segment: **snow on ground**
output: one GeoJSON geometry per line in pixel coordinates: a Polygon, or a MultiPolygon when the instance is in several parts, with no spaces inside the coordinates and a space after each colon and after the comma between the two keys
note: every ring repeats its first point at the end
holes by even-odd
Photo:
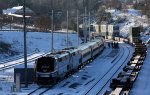
{"type": "MultiPolygon", "coordinates": [[[[120,28],[120,32],[122,36],[127,37],[130,29],[129,28],[133,26],[139,26],[139,25],[143,26],[144,30],[143,34],[142,32],[141,35],[142,37],[140,38],[144,41],[142,42],[149,43],[150,41],[150,29],[149,25],[147,21],[148,21],[148,19],[144,14],[143,16],[139,10],[130,9],[129,8],[127,13],[123,13],[119,11],[111,11],[112,14],[114,18],[115,19],[119,17],[123,18],[125,17],[126,19],[127,20],[120,24],[119,23],[120,28]]],[[[149,61],[150,55],[150,47],[148,50],[147,57],[143,66],[135,83],[132,90],[131,91],[130,95],[150,95],[150,89],[149,91],[150,85],[150,71],[149,73],[150,69],[149,67],[150,63],[149,61]]]]}
{"type": "MultiPolygon", "coordinates": [[[[76,94],[83,93],[83,91],[81,91],[92,84],[98,76],[102,74],[112,65],[109,61],[111,61],[113,58],[107,56],[102,55],[92,62],[92,64],[88,65],[77,73],[73,75],[69,78],[68,79],[63,81],[59,84],[54,87],[55,89],[48,91],[48,93],[59,94],[63,94],[67,95],[72,93],[76,94]]],[[[145,20],[146,19],[143,15],[142,17],[140,13],[141,12],[131,9],[127,11],[129,12],[128,13],[124,13],[120,11],[109,11],[112,13],[114,18],[118,18],[119,17],[124,18],[125,16],[126,20],[126,21],[120,24],[120,27],[122,35],[126,37],[129,32],[129,27],[141,24],[147,27],[147,23],[146,25],[145,20]]],[[[30,53],[32,52],[37,48],[42,52],[46,52],[51,50],[51,33],[28,32],[27,35],[28,52],[30,53]]],[[[145,62],[145,67],[144,64],[141,73],[139,76],[143,75],[143,77],[138,77],[135,87],[131,92],[132,95],[148,95],[149,91],[149,89],[148,91],[149,85],[145,85],[149,83],[150,83],[148,79],[147,79],[150,74],[148,72],[149,68],[149,63],[148,62],[149,54],[145,62]],[[145,91],[143,90],[148,89],[145,91]]],[[[12,44],[12,48],[19,51],[21,55],[22,52],[23,54],[23,32],[0,32],[0,40],[7,42],[11,44],[12,44]]],[[[9,93],[10,91],[10,86],[12,86],[13,82],[12,74],[13,74],[12,69],[9,70],[0,72],[0,79],[5,77],[6,75],[7,77],[8,78],[4,79],[5,81],[0,80],[0,95],[5,95],[4,91],[9,93]]],[[[61,49],[66,47],[66,38],[68,36],[64,33],[54,33],[54,48],[57,50],[61,49]]],[[[69,34],[69,45],[72,46],[77,46],[77,34],[69,34]]],[[[31,90],[28,90],[22,89],[22,92],[17,95],[26,95],[27,93],[31,91],[31,90]]],[[[103,53],[106,54],[106,55],[110,53],[112,49],[108,49],[103,53]]],[[[34,89],[35,88],[36,90],[37,86],[38,85],[32,85],[28,88],[34,89]]],[[[148,39],[150,38],[149,36],[147,37],[144,35],[143,39],[148,39]]],[[[4,56],[0,54],[0,57],[4,56]]]]}
{"type": "MultiPolygon", "coordinates": [[[[114,50],[110,48],[106,48],[102,55],[98,56],[92,63],[86,66],[78,72],[74,74],[70,77],[64,80],[58,84],[56,85],[50,90],[46,93],[43,95],[81,95],[87,91],[95,82],[105,74],[108,70],[110,68],[114,65],[111,61],[114,60],[115,56],[117,56],[117,54],[121,55],[123,53],[123,49],[122,48],[120,53],[118,50],[114,50]]],[[[17,95],[25,95],[32,91],[38,87],[37,85],[31,85],[30,84],[29,89],[30,90],[22,89],[20,93],[17,93],[17,95]]],[[[37,95],[42,91],[44,91],[44,89],[42,89],[38,91],[33,95],[37,95]]],[[[127,51],[125,55],[124,56],[126,56],[128,54],[127,47],[125,50],[127,51]]],[[[117,64],[116,67],[117,69],[117,66],[120,66],[120,63],[115,63],[117,64]]],[[[103,84],[102,80],[101,83],[103,84]]],[[[98,90],[98,88],[95,89],[98,90]]],[[[131,50],[132,52],[132,47],[131,50]]],[[[119,60],[122,61],[124,60],[119,60]]],[[[106,76],[109,77],[111,76],[106,76]]],[[[123,58],[125,57],[121,57],[123,58]]]]}
{"type": "Polygon", "coordinates": [[[126,21],[124,23],[120,24],[120,34],[125,37],[127,37],[129,32],[130,32],[130,27],[135,27],[141,25],[139,24],[143,22],[139,22],[138,24],[137,19],[143,19],[139,16],[141,15],[139,11],[137,10],[130,9],[130,11],[129,9],[127,13],[122,13],[119,15],[123,17],[123,15],[126,19],[126,21]]]}
{"type": "Polygon", "coordinates": [[[148,51],[147,56],[142,67],[137,79],[133,86],[133,88],[130,93],[130,95],[150,95],[150,89],[149,91],[150,87],[150,48],[148,48],[148,51]]]}
{"type": "MultiPolygon", "coordinates": [[[[51,50],[51,33],[47,33],[35,32],[28,32],[27,35],[27,45],[28,53],[32,53],[33,52],[37,49],[39,49],[40,52],[47,52],[51,50]]],[[[17,51],[21,54],[22,54],[24,50],[23,46],[24,48],[23,32],[8,32],[4,31],[6,32],[0,32],[0,40],[11,44],[12,45],[12,49],[17,51]]],[[[63,48],[66,48],[67,45],[66,40],[67,34],[65,33],[54,33],[54,49],[59,50],[63,48]]],[[[78,38],[77,34],[69,34],[69,42],[68,40],[69,46],[77,46],[78,42],[78,38]]],[[[1,60],[2,60],[1,58],[3,58],[3,54],[0,54],[0,61],[1,60]]],[[[81,43],[81,40],[80,41],[81,43]]]]}
{"type": "MultiPolygon", "coordinates": [[[[107,55],[111,53],[112,49],[109,49],[105,50],[103,54],[95,60],[91,63],[93,64],[88,65],[82,69],[78,72],[73,75],[67,79],[63,81],[54,87],[54,88],[47,92],[47,93],[51,93],[51,95],[59,95],[61,93],[67,95],[65,94],[69,95],[68,94],[74,95],[78,93],[79,93],[79,90],[80,92],[82,88],[83,90],[83,87],[87,85],[92,83],[92,82],[97,79],[94,78],[98,77],[98,75],[102,74],[101,72],[107,71],[108,68],[110,68],[109,64],[113,65],[108,61],[113,60],[113,57],[115,56],[110,57],[106,57],[107,55]],[[100,69],[98,69],[94,68],[96,67],[100,69]],[[103,69],[101,68],[105,68],[105,70],[103,69]]],[[[23,90],[21,93],[21,95],[25,95],[32,90],[26,91],[28,90],[23,90]]],[[[34,87],[37,88],[35,85],[34,87]]],[[[34,86],[30,86],[32,87],[34,86]]]]}
{"type": "MultiPolygon", "coordinates": [[[[33,57],[38,56],[46,52],[49,52],[51,49],[51,33],[32,32],[31,32],[28,32],[27,35],[27,43],[28,53],[36,52],[35,51],[36,49],[40,49],[38,50],[40,51],[32,55],[29,59],[33,57]]],[[[0,40],[8,43],[12,45],[12,49],[13,49],[20,52],[20,55],[24,54],[23,53],[23,46],[24,48],[23,39],[23,32],[8,32],[4,31],[6,32],[0,32],[0,40]]],[[[13,82],[14,69],[12,67],[12,69],[0,71],[0,95],[4,95],[7,93],[4,93],[5,91],[10,93],[11,89],[11,87],[14,83],[13,82]]],[[[55,50],[59,50],[67,47],[66,39],[67,35],[66,33],[54,33],[54,48],[55,50]]],[[[78,44],[78,38],[77,34],[73,33],[75,34],[68,33],[69,40],[68,42],[70,47],[77,46],[78,44]]],[[[25,60],[21,58],[21,59],[16,60],[11,62],[7,62],[7,64],[0,64],[0,67],[3,67],[7,65],[14,64],[18,62],[25,60]]],[[[0,54],[0,58],[4,60],[3,55],[4,54],[0,54]]],[[[80,40],[79,40],[80,42],[82,41],[80,40]]],[[[33,64],[33,63],[34,62],[30,63],[33,64]]]]}
{"type": "Polygon", "coordinates": [[[141,11],[139,10],[132,9],[128,9],[128,14],[132,15],[133,16],[140,16],[141,15],[141,11]]]}
{"type": "Polygon", "coordinates": [[[141,39],[142,39],[144,43],[148,43],[149,45],[150,41],[150,27],[149,27],[145,30],[145,32],[140,34],[142,35],[141,39]]]}
{"type": "Polygon", "coordinates": [[[112,9],[113,10],[107,10],[108,13],[109,11],[112,15],[114,20],[117,20],[119,18],[125,19],[126,20],[121,23],[119,23],[120,30],[120,34],[124,37],[127,37],[129,32],[130,32],[130,27],[143,26],[144,28],[149,26],[148,22],[146,21],[148,21],[146,16],[142,15],[141,12],[141,11],[133,9],[128,9],[127,12],[124,12],[112,9]]]}

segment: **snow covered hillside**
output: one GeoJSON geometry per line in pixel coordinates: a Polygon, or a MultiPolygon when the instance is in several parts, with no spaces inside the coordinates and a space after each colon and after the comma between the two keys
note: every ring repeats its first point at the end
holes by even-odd
{"type": "Polygon", "coordinates": [[[122,23],[118,23],[120,30],[120,34],[124,37],[128,37],[128,33],[130,32],[130,27],[141,26],[143,26],[144,31],[143,32],[142,34],[141,32],[141,40],[142,38],[143,42],[148,43],[150,43],[150,27],[148,23],[148,19],[147,16],[141,14],[141,11],[133,9],[128,9],[128,10],[127,12],[123,12],[115,10],[106,10],[106,11],[111,13],[113,17],[113,20],[117,20],[118,18],[125,19],[122,23]]]}
{"type": "MultiPolygon", "coordinates": [[[[35,32],[28,32],[27,35],[27,45],[28,53],[32,53],[33,52],[37,49],[39,49],[40,52],[46,52],[51,50],[51,33],[47,33],[35,32]]],[[[23,36],[23,32],[0,32],[0,40],[7,43],[11,44],[11,49],[16,51],[20,53],[18,54],[22,54],[24,50],[23,51],[24,43],[23,36]]],[[[67,45],[66,40],[67,34],[63,33],[54,33],[54,49],[58,50],[66,47],[67,45]]],[[[69,34],[69,46],[77,46],[78,42],[78,38],[77,34],[69,34]]],[[[5,54],[0,54],[0,60],[1,60],[7,56],[5,56],[3,55],[5,54]]]]}
{"type": "Polygon", "coordinates": [[[141,12],[141,11],[133,9],[128,9],[127,12],[125,12],[114,10],[106,10],[106,11],[111,13],[113,17],[113,20],[116,20],[122,18],[120,19],[124,19],[125,20],[121,23],[118,23],[118,24],[120,28],[120,33],[123,37],[127,37],[130,30],[130,27],[141,26],[145,27],[144,28],[148,27],[148,25],[149,25],[147,21],[148,21],[146,16],[142,15],[141,12]]]}

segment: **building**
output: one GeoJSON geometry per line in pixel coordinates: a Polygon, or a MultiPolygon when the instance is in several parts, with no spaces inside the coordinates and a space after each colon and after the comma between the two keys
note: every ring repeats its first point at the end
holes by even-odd
{"type": "MultiPolygon", "coordinates": [[[[11,18],[12,21],[18,22],[22,22],[23,12],[23,6],[15,6],[17,7],[8,8],[5,10],[3,10],[3,15],[7,15],[6,16],[11,18]]],[[[36,15],[32,10],[26,7],[25,11],[26,9],[26,18],[28,18],[27,22],[28,21],[32,21],[33,19],[36,15]]]]}

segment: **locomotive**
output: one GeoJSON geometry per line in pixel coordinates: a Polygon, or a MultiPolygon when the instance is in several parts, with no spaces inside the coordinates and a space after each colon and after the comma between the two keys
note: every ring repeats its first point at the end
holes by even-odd
{"type": "Polygon", "coordinates": [[[36,83],[39,84],[46,85],[50,84],[54,84],[63,79],[71,73],[76,71],[80,68],[84,66],[90,61],[93,59],[103,51],[104,47],[104,39],[102,38],[98,38],[86,43],[85,43],[75,48],[67,48],[57,52],[53,53],[47,55],[37,59],[35,62],[35,75],[36,83]]]}

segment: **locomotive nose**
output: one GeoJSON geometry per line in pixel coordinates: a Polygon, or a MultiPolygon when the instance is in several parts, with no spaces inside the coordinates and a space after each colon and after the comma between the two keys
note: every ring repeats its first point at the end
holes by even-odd
{"type": "Polygon", "coordinates": [[[37,84],[40,85],[46,85],[44,86],[49,85],[53,85],[54,83],[54,78],[50,77],[37,77],[37,84]]]}
{"type": "Polygon", "coordinates": [[[51,72],[55,71],[54,70],[54,61],[55,59],[51,57],[40,57],[42,58],[38,58],[36,62],[36,80],[37,84],[42,85],[48,85],[53,84],[53,78],[51,76],[51,72]]]}

